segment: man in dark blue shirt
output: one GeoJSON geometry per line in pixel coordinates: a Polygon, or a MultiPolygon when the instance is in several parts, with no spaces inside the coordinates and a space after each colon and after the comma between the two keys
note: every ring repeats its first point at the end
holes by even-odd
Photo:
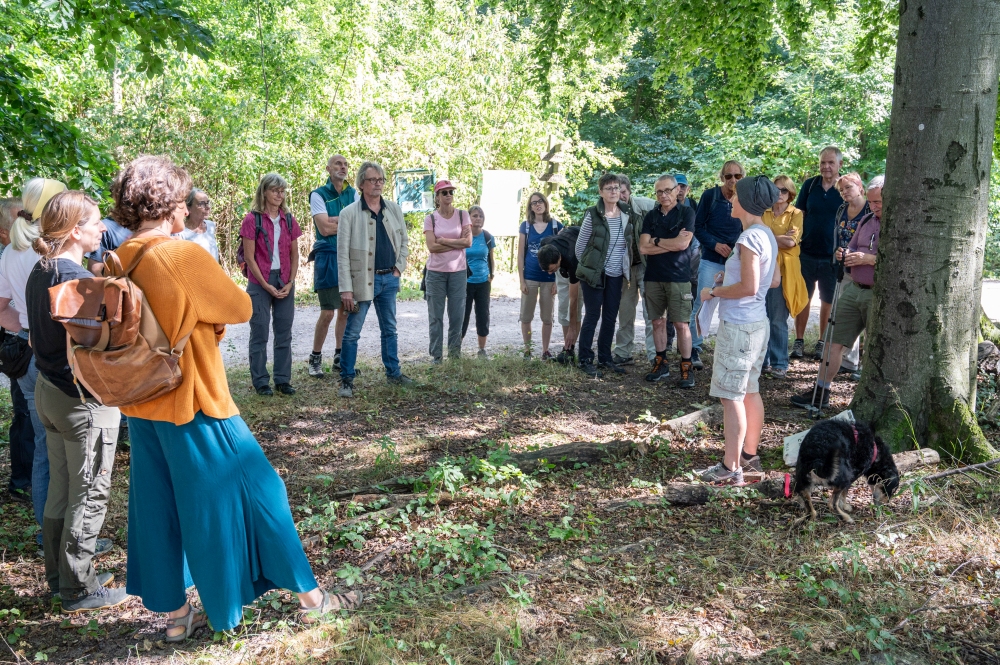
{"type": "MultiPolygon", "coordinates": [[[[842,153],[837,147],[829,146],[820,152],[820,175],[806,180],[799,191],[795,207],[803,211],[803,232],[800,244],[800,260],[802,276],[805,280],[810,301],[818,282],[821,302],[820,315],[820,339],[814,349],[814,359],[821,360],[823,352],[823,339],[836,287],[836,277],[833,264],[835,241],[836,213],[844,201],[836,186],[842,165],[842,153]]],[[[790,357],[801,359],[804,355],[804,335],[811,307],[805,307],[795,320],[796,337],[790,357]]]]}
{"type": "Polygon", "coordinates": [[[692,341],[688,323],[694,299],[690,289],[692,254],[691,246],[695,224],[694,210],[687,206],[679,205],[677,201],[677,184],[674,176],[664,175],[655,182],[655,192],[659,205],[644,216],[639,249],[647,258],[645,281],[645,308],[651,318],[656,354],[651,371],[646,376],[646,381],[657,382],[669,376],[667,353],[667,314],[675,327],[681,359],[681,379],[678,385],[683,388],[694,388],[694,381],[690,374],[692,369],[692,341]]]}
{"type": "MultiPolygon", "coordinates": [[[[699,203],[696,215],[695,237],[701,245],[701,260],[698,270],[698,283],[697,292],[715,286],[715,279],[717,274],[725,271],[725,261],[731,253],[739,236],[743,229],[739,219],[732,217],[732,206],[731,201],[735,196],[736,182],[744,177],[746,171],[738,161],[730,160],[725,163],[720,173],[721,186],[717,186],[704,192],[699,203]]],[[[700,356],[702,338],[695,327],[691,331],[693,340],[692,361],[694,368],[701,369],[703,365],[700,356]]],[[[695,297],[691,321],[696,319],[701,303],[700,298],[695,297]]]]}

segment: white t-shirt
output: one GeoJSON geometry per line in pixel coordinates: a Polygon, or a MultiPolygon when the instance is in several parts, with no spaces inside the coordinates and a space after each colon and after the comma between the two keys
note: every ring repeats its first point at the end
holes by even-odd
{"type": "Polygon", "coordinates": [[[219,253],[216,235],[216,223],[210,220],[205,220],[206,231],[201,233],[187,228],[177,236],[183,239],[196,243],[202,247],[211,254],[217,262],[219,259],[219,253]]]}
{"type": "Polygon", "coordinates": [[[747,247],[757,255],[760,267],[760,276],[757,290],[755,295],[737,299],[729,298],[719,298],[719,316],[721,320],[738,325],[753,323],[767,319],[765,299],[773,277],[778,253],[777,243],[771,230],[762,224],[755,224],[743,231],[737,240],[735,248],[726,261],[723,286],[727,286],[741,281],[741,249],[747,247]]]}
{"type": "Polygon", "coordinates": [[[15,250],[11,247],[7,247],[0,257],[0,298],[7,298],[13,301],[14,306],[18,313],[21,326],[25,329],[29,328],[25,297],[26,283],[31,272],[40,257],[30,248],[19,251],[15,250]]]}
{"type": "MultiPolygon", "coordinates": [[[[309,201],[310,203],[310,215],[314,217],[319,214],[328,214],[326,204],[322,197],[319,193],[315,191],[311,193],[309,201]]],[[[359,201],[359,193],[355,190],[354,198],[354,202],[359,201]]]]}
{"type": "Polygon", "coordinates": [[[277,219],[271,219],[269,215],[267,216],[272,222],[274,226],[274,233],[272,251],[272,257],[271,270],[280,270],[281,266],[279,250],[279,243],[281,232],[281,225],[280,212],[277,219]]]}

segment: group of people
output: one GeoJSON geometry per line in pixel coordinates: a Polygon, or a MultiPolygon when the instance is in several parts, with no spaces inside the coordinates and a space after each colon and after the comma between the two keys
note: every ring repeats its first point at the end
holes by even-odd
{"type": "MultiPolygon", "coordinates": [[[[103,609],[137,595],[150,610],[168,614],[167,641],[183,640],[210,618],[218,631],[238,624],[242,606],[273,587],[298,593],[304,618],[360,605],[360,593],[332,594],[318,588],[297,535],[283,484],[241,418],[229,390],[219,346],[227,324],[251,321],[250,369],[257,393],[272,394],[265,347],[274,327],[274,389],[292,394],[290,336],[301,229],[286,205],[287,183],[278,173],[263,176],[240,230],[245,292],[220,267],[210,201],[183,170],[164,157],[144,156],[125,166],[112,183],[113,210],[103,218],[94,199],[55,180],[36,178],[26,183],[21,199],[0,200],[0,324],[5,329],[0,369],[12,376],[11,497],[34,505],[48,585],[66,613],[103,609]],[[179,363],[184,378],[177,389],[147,402],[119,409],[102,404],[72,376],[65,329],[52,315],[48,289],[70,281],[115,273],[126,264],[171,345],[188,340],[179,363]],[[112,587],[113,575],[96,571],[93,559],[112,545],[98,538],[107,509],[118,433],[124,414],[131,430],[127,588],[112,587]],[[185,589],[196,584],[204,610],[191,607],[185,589]]],[[[680,354],[678,387],[692,388],[706,331],[695,324],[700,308],[715,300],[720,320],[709,393],[725,405],[725,459],[701,475],[712,483],[743,483],[743,467],[760,471],[759,444],[764,415],[758,380],[763,372],[782,377],[789,367],[788,316],[797,317],[791,357],[803,357],[802,318],[816,285],[834,326],[816,390],[791,398],[799,407],[828,403],[830,382],[867,323],[880,230],[882,176],[864,185],[857,173],[840,174],[841,154],[833,146],[821,152],[821,174],[797,188],[787,176],[747,178],[739,162],[725,162],[718,184],[693,203],[683,174],[659,176],[654,185],[655,200],[634,195],[628,177],[605,173],[598,182],[600,200],[573,226],[553,220],[545,195],[532,193],[517,245],[525,355],[531,355],[531,324],[537,304],[542,312],[542,358],[577,364],[588,376],[622,372],[633,360],[635,315],[641,301],[646,322],[647,381],[669,377],[667,354],[674,337],[680,354]],[[565,346],[556,357],[549,350],[556,298],[565,346]]],[[[379,163],[363,162],[350,185],[348,160],[337,154],[328,161],[328,182],[309,194],[315,237],[310,257],[322,313],[316,325],[309,375],[323,376],[322,347],[334,323],[341,398],[354,396],[358,339],[372,305],[380,324],[382,361],[389,383],[410,386],[398,359],[395,302],[410,251],[402,208],[383,197],[386,175],[379,163]]],[[[435,209],[422,224],[429,257],[424,272],[432,362],[458,355],[474,309],[479,353],[485,356],[495,244],[478,205],[464,211],[454,206],[455,185],[444,179],[434,185],[435,209]]]]}
{"type": "MultiPolygon", "coordinates": [[[[142,156],[129,164],[113,179],[111,219],[126,235],[114,249],[116,261],[101,247],[110,229],[92,198],[55,180],[38,178],[26,182],[20,199],[3,201],[0,239],[10,244],[0,257],[0,321],[5,331],[2,369],[11,376],[16,418],[11,428],[32,431],[34,448],[28,455],[23,438],[11,436],[13,497],[30,496],[40,525],[47,587],[66,614],[107,609],[138,595],[147,609],[167,614],[166,642],[182,641],[210,620],[215,630],[230,630],[242,620],[242,607],[273,587],[298,593],[302,621],[313,622],[321,615],[361,605],[360,593],[333,594],[318,587],[296,531],[283,482],[271,466],[232,400],[219,347],[227,325],[249,321],[254,313],[252,284],[244,291],[224,272],[206,239],[205,217],[190,225],[189,200],[205,211],[187,173],[164,157],[142,156]],[[182,380],[174,390],[122,409],[102,404],[71,371],[66,327],[53,317],[50,289],[74,280],[96,280],[95,272],[121,278],[122,267],[141,292],[171,348],[184,347],[178,359],[182,380]],[[111,497],[111,482],[122,412],[128,416],[131,444],[128,513],[127,586],[113,586],[113,574],[95,569],[100,533],[111,497]],[[203,608],[192,607],[186,590],[194,583],[203,608]],[[200,235],[185,241],[186,230],[200,235]],[[26,405],[27,423],[19,406],[26,405]]],[[[279,202],[273,195],[266,198],[270,213],[279,202]]],[[[256,275],[267,257],[257,256],[256,275]]],[[[286,285],[260,280],[279,291],[286,285]]]]}

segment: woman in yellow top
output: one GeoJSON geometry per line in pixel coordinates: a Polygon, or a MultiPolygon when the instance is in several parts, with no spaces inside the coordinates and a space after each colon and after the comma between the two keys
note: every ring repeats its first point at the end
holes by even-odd
{"type": "Polygon", "coordinates": [[[153,243],[131,274],[172,345],[191,335],[179,361],[184,381],[176,390],[150,401],[122,409],[129,417],[131,440],[127,592],[140,597],[149,610],[168,613],[167,641],[181,641],[205,623],[205,612],[217,631],[234,628],[242,620],[242,607],[272,588],[285,588],[297,593],[307,622],[314,614],[358,607],[361,601],[359,594],[330,594],[318,588],[294,525],[284,485],[241,417],[230,394],[219,346],[227,324],[247,322],[252,314],[251,297],[234,283],[211,256],[193,243],[169,238],[183,229],[191,178],[166,158],[144,155],[127,166],[112,183],[115,220],[135,234],[116,251],[126,267],[146,243],[153,243]],[[187,567],[206,612],[194,611],[186,599],[187,567]]]}
{"type": "Polygon", "coordinates": [[[788,339],[788,318],[790,313],[793,317],[808,305],[808,296],[800,265],[798,243],[801,237],[803,225],[803,212],[791,204],[797,193],[796,185],[789,176],[779,175],[773,180],[779,191],[779,197],[770,210],[765,211],[762,217],[763,224],[770,228],[776,239],[779,249],[778,265],[781,275],[781,285],[769,289],[765,302],[770,326],[770,335],[763,373],[772,378],[785,378],[789,362],[788,339]]]}

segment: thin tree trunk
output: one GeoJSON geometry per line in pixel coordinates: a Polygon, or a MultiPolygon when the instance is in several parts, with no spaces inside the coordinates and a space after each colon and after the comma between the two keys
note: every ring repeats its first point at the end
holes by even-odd
{"type": "Polygon", "coordinates": [[[874,421],[880,434],[897,450],[912,447],[913,440],[969,462],[979,462],[997,456],[980,429],[975,418],[975,389],[981,286],[992,151],[997,109],[998,61],[1000,57],[1000,4],[994,0],[953,0],[946,2],[902,0],[884,198],[885,205],[863,377],[851,406],[857,416],[874,421]]]}

